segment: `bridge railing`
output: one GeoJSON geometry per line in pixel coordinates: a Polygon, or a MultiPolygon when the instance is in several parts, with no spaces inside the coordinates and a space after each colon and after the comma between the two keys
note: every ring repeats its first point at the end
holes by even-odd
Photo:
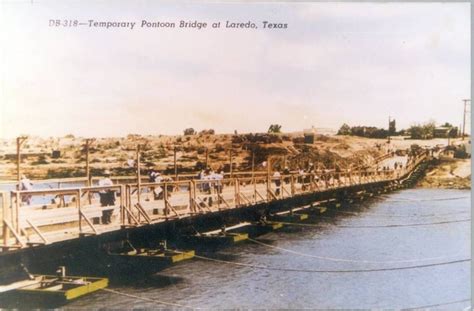
{"type": "Polygon", "coordinates": [[[124,226],[135,226],[184,217],[200,213],[206,213],[292,197],[296,195],[383,181],[392,181],[407,175],[426,157],[424,153],[412,158],[406,166],[396,170],[363,169],[340,171],[329,170],[310,173],[296,173],[268,176],[268,174],[228,176],[222,179],[195,179],[172,181],[119,184],[111,186],[98,186],[22,191],[1,192],[3,249],[48,243],[49,231],[66,230],[74,235],[98,234],[102,232],[114,230],[124,226]],[[33,197],[41,197],[44,203],[33,205],[28,205],[33,197]]]}
{"type": "Polygon", "coordinates": [[[5,197],[3,197],[2,221],[3,227],[2,234],[3,242],[2,249],[49,243],[46,231],[52,231],[59,228],[75,235],[98,234],[100,230],[96,227],[102,225],[119,226],[123,223],[125,210],[123,185],[114,185],[112,186],[103,186],[72,188],[37,190],[11,191],[9,197],[9,203],[5,203],[5,197]],[[46,200],[53,200],[67,201],[67,204],[45,204],[27,205],[34,196],[46,198],[46,200]]]}

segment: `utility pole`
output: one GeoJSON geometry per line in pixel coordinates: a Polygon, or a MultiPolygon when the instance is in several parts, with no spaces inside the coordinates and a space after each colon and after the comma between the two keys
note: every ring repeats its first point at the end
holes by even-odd
{"type": "Polygon", "coordinates": [[[387,141],[389,144],[391,140],[390,137],[390,127],[391,121],[391,117],[389,114],[388,121],[389,121],[388,124],[388,129],[387,134],[388,132],[387,141]]]}
{"type": "MultiPolygon", "coordinates": [[[[90,174],[90,163],[89,156],[90,146],[95,140],[96,139],[92,139],[88,138],[89,139],[86,139],[85,147],[86,157],[86,176],[87,180],[86,183],[88,187],[92,186],[92,178],[90,174]]],[[[88,195],[88,200],[89,204],[91,204],[92,198],[91,192],[89,190],[88,195]]]]}
{"type": "Polygon", "coordinates": [[[137,173],[137,199],[138,203],[140,203],[141,185],[141,181],[140,162],[140,148],[141,148],[140,144],[138,144],[136,150],[136,155],[137,173]]]}
{"type": "Polygon", "coordinates": [[[92,183],[90,172],[90,161],[89,157],[90,147],[95,140],[94,138],[87,138],[85,144],[86,162],[86,170],[87,186],[91,187],[92,183]]]}
{"type": "Polygon", "coordinates": [[[229,156],[230,172],[230,177],[232,178],[233,173],[232,164],[232,149],[233,148],[229,149],[229,156]]]}
{"type": "Polygon", "coordinates": [[[468,111],[467,109],[468,105],[468,102],[469,104],[471,100],[469,99],[463,99],[464,105],[463,119],[462,134],[462,140],[464,140],[465,135],[465,131],[466,115],[468,111]]]}
{"type": "Polygon", "coordinates": [[[209,167],[208,160],[208,156],[209,156],[208,152],[208,148],[206,146],[205,153],[205,157],[206,155],[205,159],[205,163],[206,169],[209,167]]]}
{"type": "Polygon", "coordinates": [[[252,166],[251,164],[252,172],[252,178],[254,178],[255,162],[255,152],[253,147],[252,150],[252,166]]]}
{"type": "Polygon", "coordinates": [[[267,156],[267,184],[266,182],[267,190],[267,200],[270,200],[271,196],[270,197],[271,189],[271,160],[270,156],[267,156]]]}
{"type": "Polygon", "coordinates": [[[267,179],[270,180],[271,168],[271,159],[269,155],[267,158],[267,179]]]}
{"type": "Polygon", "coordinates": [[[17,137],[16,141],[17,153],[17,176],[18,186],[18,190],[20,190],[21,170],[20,166],[21,164],[21,152],[20,154],[22,144],[26,141],[28,137],[26,136],[19,136],[21,137],[17,137]]]}
{"type": "Polygon", "coordinates": [[[175,181],[179,180],[178,179],[177,161],[177,148],[175,145],[174,150],[174,169],[175,181]]]}

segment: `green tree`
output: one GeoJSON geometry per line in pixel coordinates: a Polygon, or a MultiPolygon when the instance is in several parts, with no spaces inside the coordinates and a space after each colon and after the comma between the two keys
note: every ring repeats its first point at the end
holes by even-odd
{"type": "Polygon", "coordinates": [[[434,136],[434,131],[436,127],[436,125],[434,121],[430,121],[430,122],[424,124],[423,127],[423,139],[432,139],[434,136]]]}
{"type": "Polygon", "coordinates": [[[196,133],[196,131],[192,128],[188,128],[184,130],[184,135],[195,135],[196,133]]]}
{"type": "Polygon", "coordinates": [[[277,124],[273,124],[269,126],[268,133],[281,133],[281,130],[282,126],[277,124]]]}
{"type": "Polygon", "coordinates": [[[434,121],[430,121],[422,125],[418,124],[412,125],[408,130],[412,139],[432,139],[434,135],[434,130],[436,126],[434,121]]]}
{"type": "Polygon", "coordinates": [[[337,131],[337,135],[351,135],[351,128],[348,124],[344,123],[340,128],[338,132],[337,131]]]}
{"type": "Polygon", "coordinates": [[[421,139],[423,134],[422,126],[418,124],[416,124],[409,127],[408,131],[410,134],[410,138],[413,139],[421,139]]]}

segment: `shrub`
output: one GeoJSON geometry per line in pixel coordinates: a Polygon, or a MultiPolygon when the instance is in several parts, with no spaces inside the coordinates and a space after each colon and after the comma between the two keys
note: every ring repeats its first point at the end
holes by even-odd
{"type": "Polygon", "coordinates": [[[268,130],[268,133],[281,133],[281,130],[282,126],[278,124],[274,124],[270,125],[270,126],[268,130]]]}
{"type": "Polygon", "coordinates": [[[195,135],[196,133],[196,131],[192,128],[188,128],[184,130],[184,135],[188,136],[189,135],[195,135]]]}

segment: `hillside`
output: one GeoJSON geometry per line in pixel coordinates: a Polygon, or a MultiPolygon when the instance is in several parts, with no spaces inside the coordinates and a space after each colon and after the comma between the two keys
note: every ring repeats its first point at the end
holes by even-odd
{"type": "MultiPolygon", "coordinates": [[[[127,135],[127,137],[105,138],[97,138],[90,148],[90,160],[91,172],[93,176],[99,175],[107,168],[115,175],[134,175],[133,162],[136,158],[136,146],[141,144],[141,165],[143,174],[151,167],[167,173],[174,173],[174,151],[176,147],[177,164],[179,173],[194,173],[205,166],[207,151],[209,167],[229,171],[229,150],[232,150],[233,171],[251,170],[253,149],[254,153],[255,170],[265,170],[262,164],[270,155],[273,168],[282,168],[286,163],[291,169],[304,168],[311,162],[320,168],[327,168],[371,165],[377,157],[391,150],[406,149],[418,141],[392,141],[389,146],[386,140],[344,136],[334,136],[316,135],[314,144],[304,144],[303,133],[286,133],[284,134],[241,134],[237,135],[227,134],[208,134],[168,136],[161,135],[153,136],[127,135]]],[[[33,179],[85,176],[85,163],[84,138],[69,135],[65,137],[53,138],[29,137],[22,147],[22,172],[33,179]],[[52,150],[60,151],[60,156],[56,158],[52,157],[52,150]]],[[[14,139],[8,140],[0,140],[0,179],[13,181],[16,177],[16,145],[14,139]]],[[[435,145],[441,141],[432,140],[421,144],[435,145]]]]}

